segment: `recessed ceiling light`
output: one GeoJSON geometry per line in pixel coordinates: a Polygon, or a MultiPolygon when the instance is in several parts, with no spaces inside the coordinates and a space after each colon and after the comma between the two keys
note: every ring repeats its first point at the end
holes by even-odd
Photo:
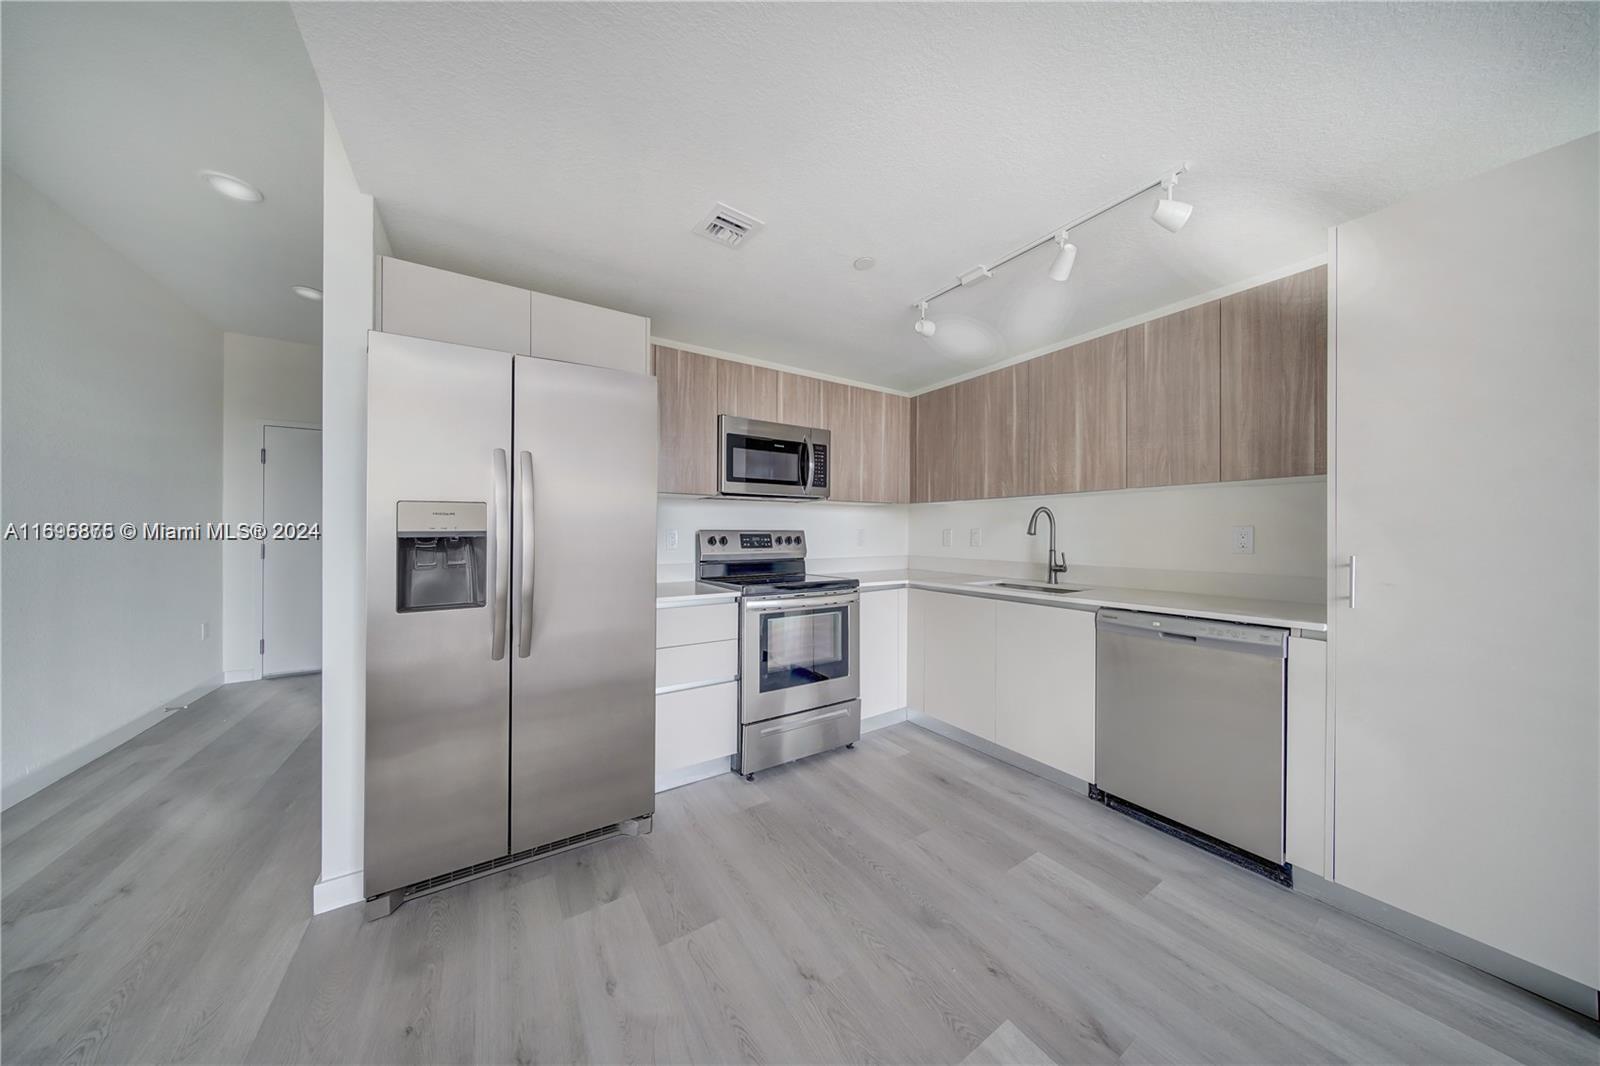
{"type": "Polygon", "coordinates": [[[199,175],[220,195],[237,201],[249,203],[258,203],[264,200],[264,195],[260,190],[242,179],[218,171],[202,170],[199,175]]]}
{"type": "Polygon", "coordinates": [[[314,287],[303,285],[294,285],[289,288],[292,293],[305,299],[316,302],[320,302],[323,297],[322,291],[314,287]]]}
{"type": "Polygon", "coordinates": [[[872,269],[875,265],[875,259],[870,256],[862,256],[854,260],[852,265],[856,271],[866,271],[872,269]]]}

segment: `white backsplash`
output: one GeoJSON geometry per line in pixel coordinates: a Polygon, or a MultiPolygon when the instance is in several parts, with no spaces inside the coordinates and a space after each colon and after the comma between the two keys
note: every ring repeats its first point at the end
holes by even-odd
{"type": "Polygon", "coordinates": [[[658,504],[658,580],[677,581],[694,577],[694,531],[704,528],[791,528],[805,530],[812,568],[822,573],[911,568],[1029,578],[1043,578],[1048,526],[1041,519],[1039,536],[1026,536],[1027,521],[1036,506],[1048,505],[1058,520],[1057,543],[1070,565],[1065,581],[1107,587],[1156,589],[1303,602],[1321,602],[1325,597],[1326,483],[1323,477],[932,504],[886,505],[708,499],[662,495],[658,504]],[[1234,526],[1254,527],[1254,554],[1232,552],[1234,526]],[[666,548],[669,529],[678,531],[677,548],[666,548]],[[951,547],[941,546],[942,530],[951,529],[951,547]],[[979,545],[971,545],[972,529],[978,530],[979,545]]]}

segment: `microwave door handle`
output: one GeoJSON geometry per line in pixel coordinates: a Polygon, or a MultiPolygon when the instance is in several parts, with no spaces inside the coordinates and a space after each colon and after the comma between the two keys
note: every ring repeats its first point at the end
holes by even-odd
{"type": "Polygon", "coordinates": [[[807,492],[811,489],[812,473],[812,458],[809,438],[804,438],[800,446],[800,463],[802,470],[802,490],[807,492]]]}

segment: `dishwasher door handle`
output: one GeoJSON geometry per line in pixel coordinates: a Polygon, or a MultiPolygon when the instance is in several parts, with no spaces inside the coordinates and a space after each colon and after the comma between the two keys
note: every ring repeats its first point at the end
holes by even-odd
{"type": "Polygon", "coordinates": [[[1167,631],[1160,631],[1158,634],[1161,639],[1186,641],[1192,643],[1198,643],[1198,637],[1190,634],[1179,633],[1167,631]]]}

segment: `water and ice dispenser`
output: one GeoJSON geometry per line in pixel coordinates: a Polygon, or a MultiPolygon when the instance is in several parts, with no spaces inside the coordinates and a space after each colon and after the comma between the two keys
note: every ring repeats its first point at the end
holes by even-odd
{"type": "Polygon", "coordinates": [[[486,542],[488,523],[487,504],[482,502],[400,501],[397,505],[397,612],[409,612],[472,608],[486,605],[486,542]]]}

